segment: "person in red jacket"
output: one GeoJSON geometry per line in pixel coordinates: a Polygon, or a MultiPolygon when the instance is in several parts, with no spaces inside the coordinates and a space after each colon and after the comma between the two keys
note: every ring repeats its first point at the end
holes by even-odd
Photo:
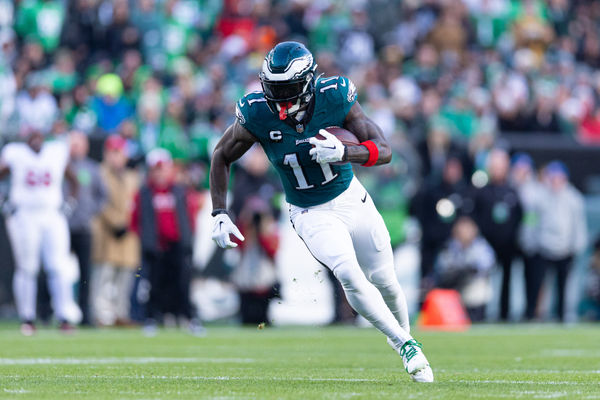
{"type": "Polygon", "coordinates": [[[197,211],[193,197],[188,189],[176,182],[171,154],[165,149],[155,149],[148,153],[146,160],[148,168],[148,179],[135,197],[132,219],[132,230],[138,233],[141,242],[142,256],[142,268],[151,285],[149,300],[146,307],[147,320],[145,326],[146,333],[150,335],[155,334],[157,325],[166,313],[178,317],[183,317],[188,321],[191,333],[199,335],[204,332],[190,299],[190,285],[192,268],[191,261],[194,225],[194,219],[197,211]]]}

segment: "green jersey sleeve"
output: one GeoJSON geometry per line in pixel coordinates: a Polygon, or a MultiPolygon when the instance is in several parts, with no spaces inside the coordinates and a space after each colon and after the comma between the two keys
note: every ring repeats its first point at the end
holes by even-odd
{"type": "Polygon", "coordinates": [[[260,140],[265,131],[265,122],[271,113],[267,106],[266,101],[262,92],[251,92],[242,97],[236,104],[236,108],[235,112],[238,123],[260,140]]]}
{"type": "Polygon", "coordinates": [[[343,121],[353,105],[356,101],[357,97],[357,93],[355,85],[349,78],[341,76],[334,77],[322,78],[317,82],[317,90],[327,98],[327,108],[333,111],[339,120],[343,121]]]}
{"type": "Polygon", "coordinates": [[[342,107],[344,118],[348,113],[356,101],[357,97],[357,91],[355,86],[353,82],[349,78],[343,77],[339,77],[338,80],[339,88],[340,86],[339,93],[341,98],[340,100],[342,107]]]}

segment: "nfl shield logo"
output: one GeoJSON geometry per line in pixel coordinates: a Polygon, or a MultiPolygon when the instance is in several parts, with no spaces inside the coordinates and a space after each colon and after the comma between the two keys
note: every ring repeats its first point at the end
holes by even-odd
{"type": "Polygon", "coordinates": [[[303,133],[304,131],[304,126],[301,124],[297,124],[296,127],[296,131],[299,133],[303,133]]]}

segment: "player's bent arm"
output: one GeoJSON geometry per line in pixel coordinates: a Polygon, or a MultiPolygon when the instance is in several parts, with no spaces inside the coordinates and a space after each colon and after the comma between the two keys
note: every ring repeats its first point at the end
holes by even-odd
{"type": "Polygon", "coordinates": [[[212,158],[210,170],[210,188],[213,210],[222,209],[226,209],[226,198],[231,164],[242,156],[257,140],[251,133],[237,122],[228,127],[223,136],[216,146],[212,158]]]}
{"type": "MultiPolygon", "coordinates": [[[[343,127],[351,132],[362,142],[371,141],[377,149],[378,153],[378,157],[374,165],[386,164],[390,162],[392,157],[391,149],[383,135],[381,128],[376,125],[371,119],[367,117],[359,103],[357,101],[351,108],[346,116],[343,127]]],[[[347,146],[347,151],[346,160],[350,162],[364,164],[369,160],[371,152],[367,146],[347,146]]]]}

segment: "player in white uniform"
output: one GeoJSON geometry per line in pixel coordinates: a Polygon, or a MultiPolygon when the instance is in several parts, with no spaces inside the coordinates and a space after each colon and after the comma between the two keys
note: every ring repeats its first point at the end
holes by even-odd
{"type": "Polygon", "coordinates": [[[44,142],[43,134],[35,131],[29,135],[26,143],[8,143],[2,150],[0,158],[0,178],[10,174],[10,184],[9,201],[15,212],[7,219],[7,226],[12,245],[16,267],[13,282],[13,291],[18,313],[21,320],[21,332],[28,336],[35,332],[37,284],[37,277],[42,259],[47,273],[53,311],[63,330],[70,330],[70,323],[76,322],[80,315],[80,311],[75,303],[71,279],[66,275],[69,255],[69,240],[67,219],[61,210],[63,203],[63,181],[66,176],[73,191],[77,191],[78,185],[77,178],[68,170],[69,146],[65,141],[44,142]]]}

